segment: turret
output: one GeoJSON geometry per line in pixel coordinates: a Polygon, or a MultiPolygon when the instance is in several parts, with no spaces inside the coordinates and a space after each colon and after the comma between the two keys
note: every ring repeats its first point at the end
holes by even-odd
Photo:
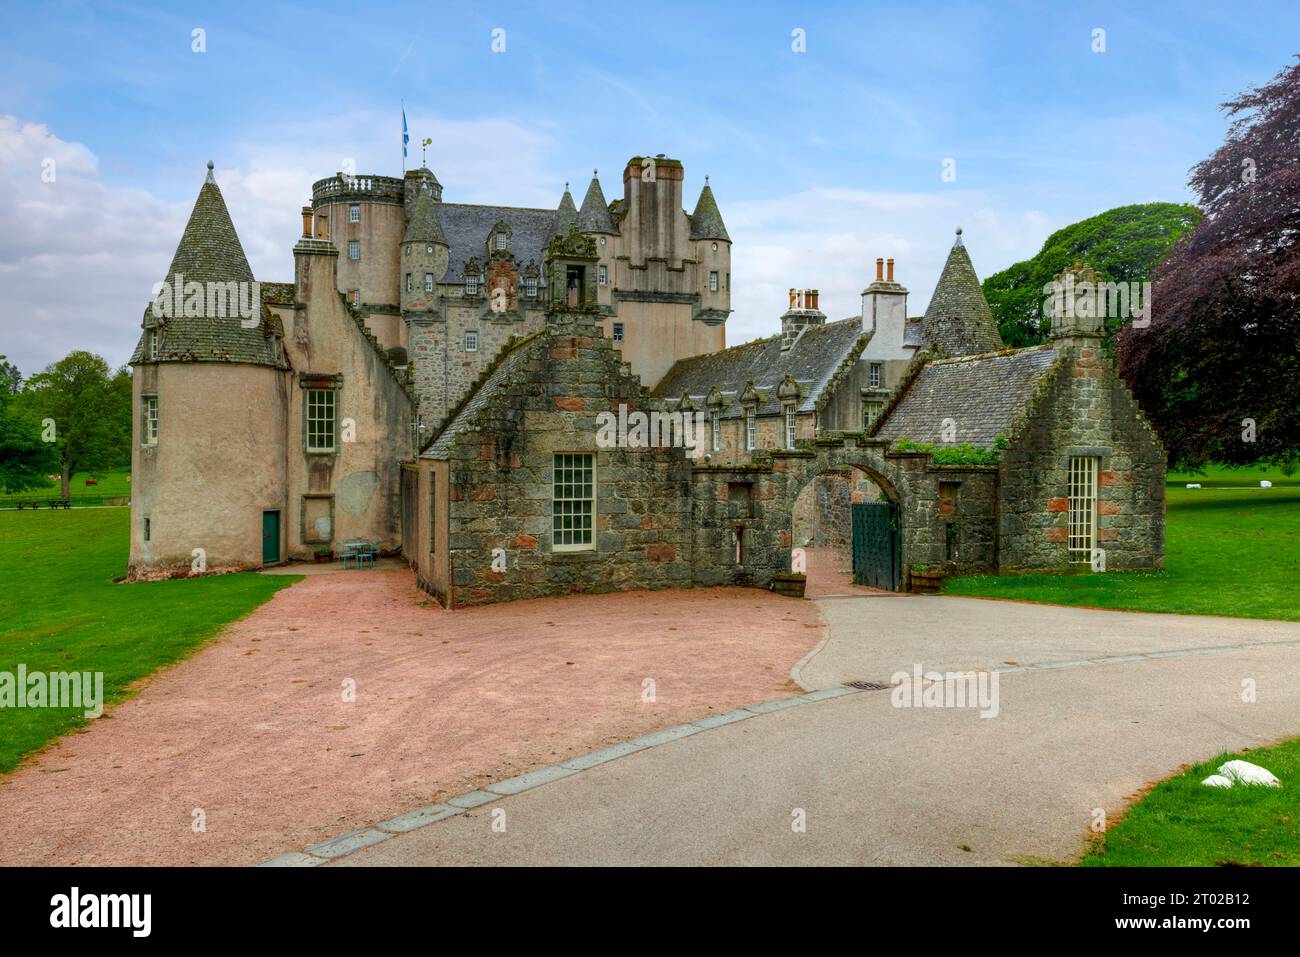
{"type": "Polygon", "coordinates": [[[924,318],[922,333],[925,344],[950,357],[957,357],[992,352],[1003,348],[1001,337],[962,239],[962,230],[958,227],[955,240],[924,318]]]}
{"type": "Polygon", "coordinates": [[[438,285],[446,275],[449,261],[449,246],[442,229],[431,187],[420,192],[414,199],[409,220],[401,244],[401,268],[400,303],[403,314],[433,310],[438,285]]]}
{"type": "Polygon", "coordinates": [[[730,259],[731,241],[706,174],[705,183],[690,219],[690,239],[694,247],[694,258],[700,263],[698,289],[701,295],[701,313],[704,318],[719,316],[723,319],[730,313],[731,264],[730,259]]]}

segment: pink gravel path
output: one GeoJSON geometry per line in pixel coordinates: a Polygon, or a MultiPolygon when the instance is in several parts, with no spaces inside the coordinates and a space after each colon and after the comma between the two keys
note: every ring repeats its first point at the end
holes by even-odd
{"type": "Polygon", "coordinates": [[[0,864],[246,865],[550,763],[671,725],[797,692],[787,670],[824,636],[814,604],[736,587],[527,601],[447,613],[423,597],[404,568],[312,576],[281,592],[189,659],[156,676],[137,696],[35,756],[0,782],[0,864]],[[655,679],[656,702],[642,701],[642,681],[655,679]],[[356,680],[356,703],[343,702],[343,682],[356,680]],[[193,832],[193,810],[203,809],[207,831],[193,832]]]}

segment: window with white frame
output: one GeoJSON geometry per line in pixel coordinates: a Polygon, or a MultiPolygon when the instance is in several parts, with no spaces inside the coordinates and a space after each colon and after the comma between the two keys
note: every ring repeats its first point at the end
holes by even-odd
{"type": "Polygon", "coordinates": [[[711,440],[712,449],[715,453],[721,451],[721,417],[719,412],[713,412],[711,418],[711,440]]]}
{"type": "Polygon", "coordinates": [[[796,444],[797,434],[797,422],[795,408],[793,405],[787,405],[785,411],[785,425],[786,449],[794,449],[796,444]]]}
{"type": "Polygon", "coordinates": [[[478,332],[473,330],[467,330],[464,336],[464,350],[467,352],[474,352],[478,350],[478,332]]]}
{"type": "Polygon", "coordinates": [[[360,251],[360,244],[359,240],[348,240],[348,256],[350,260],[358,260],[361,258],[360,251]]]}
{"type": "Polygon", "coordinates": [[[424,292],[432,292],[434,288],[434,277],[432,273],[426,273],[424,279],[424,292]]]}
{"type": "Polygon", "coordinates": [[[142,444],[146,446],[156,446],[158,438],[158,397],[154,395],[142,396],[142,444]]]}
{"type": "Polygon", "coordinates": [[[507,247],[507,237],[505,232],[499,232],[495,234],[495,249],[500,250],[505,250],[507,247]]]}
{"type": "Polygon", "coordinates": [[[1097,538],[1097,492],[1098,458],[1094,456],[1071,456],[1069,460],[1069,537],[1068,541],[1069,557],[1072,562],[1090,562],[1097,538]]]}
{"type": "Polygon", "coordinates": [[[865,401],[863,404],[863,429],[870,427],[880,415],[883,409],[883,403],[879,401],[865,401]]]}
{"type": "Polygon", "coordinates": [[[335,415],[336,393],[335,389],[307,389],[306,394],[306,416],[305,420],[306,438],[306,452],[335,452],[335,415]]]}
{"type": "Polygon", "coordinates": [[[601,264],[598,268],[598,283],[601,287],[607,285],[607,267],[601,264]]]}
{"type": "Polygon", "coordinates": [[[749,407],[745,412],[746,450],[753,451],[756,447],[756,413],[754,407],[749,407]]]}
{"type": "Polygon", "coordinates": [[[624,324],[620,322],[614,322],[612,328],[612,340],[615,342],[622,342],[624,339],[624,324]]]}
{"type": "Polygon", "coordinates": [[[717,271],[711,271],[709,275],[709,289],[712,293],[718,291],[719,287],[719,275],[717,271]]]}
{"type": "Polygon", "coordinates": [[[359,223],[361,220],[361,210],[359,205],[352,205],[349,209],[349,221],[352,223],[359,223]]]}
{"type": "Polygon", "coordinates": [[[553,480],[553,551],[574,551],[594,548],[594,455],[580,453],[560,453],[554,455],[553,480]]]}
{"type": "Polygon", "coordinates": [[[465,295],[470,296],[477,295],[478,291],[478,277],[466,277],[464,289],[465,295]]]}
{"type": "Polygon", "coordinates": [[[146,359],[156,359],[158,354],[158,334],[156,328],[151,328],[147,330],[146,359]]]}
{"type": "Polygon", "coordinates": [[[873,362],[869,366],[869,385],[872,387],[879,387],[881,384],[882,372],[882,364],[873,362]]]}
{"type": "Polygon", "coordinates": [[[538,290],[538,282],[536,278],[528,278],[525,283],[525,287],[526,295],[531,298],[535,298],[538,290]]]}

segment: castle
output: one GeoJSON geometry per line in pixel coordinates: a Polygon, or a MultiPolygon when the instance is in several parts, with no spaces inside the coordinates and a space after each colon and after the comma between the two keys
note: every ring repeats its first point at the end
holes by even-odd
{"type": "Polygon", "coordinates": [[[316,182],[294,253],[293,283],[255,283],[210,167],[166,277],[185,294],[147,306],[132,363],[137,412],[133,456],[131,575],[145,578],[177,567],[254,568],[363,540],[406,558],[422,586],[448,607],[561,593],[736,583],[767,586],[810,546],[841,551],[861,582],[906,589],[913,568],[939,566],[954,572],[1068,567],[1151,568],[1163,563],[1164,450],[1100,350],[1101,324],[1064,309],[1049,345],[1006,351],[959,233],[925,315],[908,316],[908,292],[882,258],[855,317],[828,322],[815,289],[791,290],[779,334],[727,349],[731,241],[707,179],[691,214],[682,208],[683,165],[662,155],[628,160],[621,198],[608,203],[594,175],[579,209],[567,189],[554,210],[444,203],[441,183],[424,167],[397,177],[336,175],[316,182]],[[657,412],[677,432],[641,448],[598,443],[598,420],[630,411],[657,412]],[[944,459],[944,446],[979,449],[974,458],[944,459]]]}

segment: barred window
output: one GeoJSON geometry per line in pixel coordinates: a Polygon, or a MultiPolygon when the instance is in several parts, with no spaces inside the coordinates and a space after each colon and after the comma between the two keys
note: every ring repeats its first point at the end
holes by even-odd
{"type": "Polygon", "coordinates": [[[797,424],[795,406],[791,405],[786,407],[785,418],[786,444],[787,449],[795,449],[797,434],[797,424]]]}
{"type": "Polygon", "coordinates": [[[590,454],[564,454],[554,455],[553,482],[553,549],[557,551],[593,549],[594,505],[594,456],[590,454]]]}
{"type": "Polygon", "coordinates": [[[306,399],[307,404],[306,427],[308,452],[333,452],[335,448],[335,389],[308,389],[306,399]]]}
{"type": "Polygon", "coordinates": [[[360,253],[360,244],[359,240],[348,240],[348,256],[350,260],[358,260],[361,258],[360,253]]]}
{"type": "Polygon", "coordinates": [[[1072,456],[1069,460],[1069,557],[1072,562],[1091,562],[1096,541],[1098,457],[1092,456],[1072,456]]]}
{"type": "Polygon", "coordinates": [[[756,447],[756,416],[755,411],[752,407],[746,410],[745,415],[746,449],[753,451],[756,447]]]}
{"type": "Polygon", "coordinates": [[[158,396],[143,396],[142,401],[142,434],[143,438],[142,445],[153,446],[157,444],[158,436],[158,396]]]}

